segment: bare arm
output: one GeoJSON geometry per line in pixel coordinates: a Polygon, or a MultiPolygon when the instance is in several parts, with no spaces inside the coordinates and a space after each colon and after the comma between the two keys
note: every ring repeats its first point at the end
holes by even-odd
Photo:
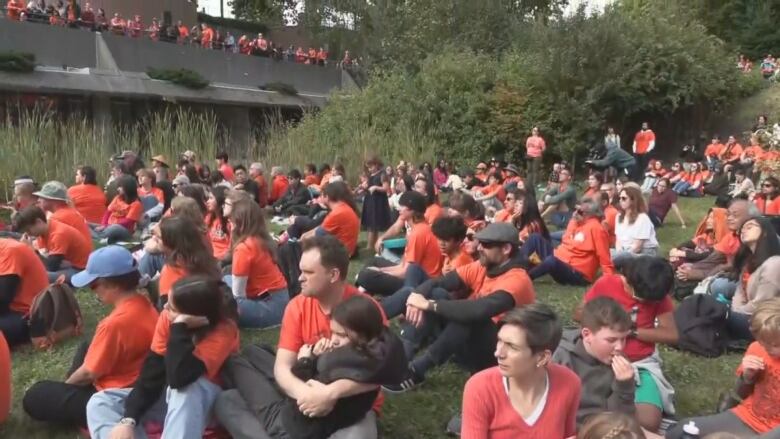
{"type": "Polygon", "coordinates": [[[64,383],[79,386],[92,384],[98,377],[87,369],[82,365],[68,377],[64,383]]]}
{"type": "Polygon", "coordinates": [[[685,222],[679,209],[677,205],[677,203],[672,203],[671,207],[677,217],[678,218],[682,228],[686,228],[685,222]]]}
{"type": "Polygon", "coordinates": [[[274,376],[280,388],[290,397],[297,400],[308,392],[308,386],[302,381],[295,376],[292,372],[292,368],[297,360],[297,353],[284,349],[279,349],[277,352],[274,367],[274,376]]]}
{"type": "Polygon", "coordinates": [[[641,341],[652,343],[661,343],[669,345],[676,345],[678,341],[678,333],[672,312],[669,312],[662,315],[658,316],[658,326],[654,328],[637,328],[637,338],[641,341]]]}
{"type": "Polygon", "coordinates": [[[637,254],[641,253],[643,246],[643,245],[646,240],[642,239],[634,239],[632,243],[631,249],[630,249],[632,253],[636,253],[637,254]]]}

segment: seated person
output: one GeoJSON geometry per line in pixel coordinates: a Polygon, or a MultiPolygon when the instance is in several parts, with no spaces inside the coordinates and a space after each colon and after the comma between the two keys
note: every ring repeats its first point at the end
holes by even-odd
{"type": "Polygon", "coordinates": [[[653,188],[655,188],[658,182],[663,178],[667,171],[663,166],[663,162],[659,160],[651,160],[645,173],[645,178],[641,187],[642,193],[647,194],[651,193],[653,188]]]}
{"type": "Polygon", "coordinates": [[[553,363],[551,359],[561,337],[561,323],[551,308],[543,304],[531,304],[508,312],[498,323],[497,343],[493,346],[498,365],[475,374],[466,383],[463,396],[463,421],[460,437],[472,439],[507,438],[535,438],[556,439],[573,438],[576,432],[576,417],[581,395],[581,384],[579,378],[569,369],[553,363]]]}
{"type": "Polygon", "coordinates": [[[163,190],[156,186],[156,178],[154,172],[150,169],[143,168],[137,171],[136,174],[138,181],[138,195],[140,200],[144,207],[145,223],[159,219],[163,213],[165,205],[165,196],[163,190]]]}
{"type": "MultiPolygon", "coordinates": [[[[512,218],[510,222],[519,230],[519,237],[521,244],[526,243],[531,235],[538,235],[549,243],[551,239],[551,235],[538,209],[538,205],[535,200],[532,194],[520,189],[511,194],[514,196],[514,206],[512,218]]],[[[551,247],[548,246],[548,252],[551,247]]]]}
{"type": "Polygon", "coordinates": [[[29,326],[27,318],[32,302],[36,296],[47,288],[49,284],[46,269],[38,256],[30,246],[14,240],[4,238],[0,238],[0,330],[8,343],[12,347],[29,341],[29,326]]]}
{"type": "Polygon", "coordinates": [[[747,198],[755,192],[755,186],[753,182],[750,178],[747,178],[746,173],[744,169],[737,169],[734,173],[735,180],[734,187],[728,194],[731,198],[747,198]]]}
{"type": "Polygon", "coordinates": [[[267,229],[264,215],[261,208],[246,192],[231,190],[227,198],[224,211],[233,225],[232,236],[232,258],[231,275],[226,277],[225,281],[231,288],[239,309],[239,326],[261,328],[277,325],[281,322],[289,297],[287,282],[277,263],[277,245],[272,239],[267,229]]]}
{"type": "Polygon", "coordinates": [[[510,223],[513,221],[516,202],[515,191],[513,191],[506,194],[503,203],[503,209],[496,211],[493,217],[493,222],[505,222],[510,223]]]}
{"type": "Polygon", "coordinates": [[[52,218],[47,222],[45,212],[36,206],[32,206],[25,209],[18,214],[15,219],[15,228],[29,237],[22,239],[37,249],[45,265],[48,276],[48,281],[53,284],[60,276],[64,276],[65,281],[69,281],[74,274],[84,269],[93,247],[92,240],[84,237],[79,231],[68,225],[52,218]],[[38,238],[34,242],[28,238],[38,238]]]}
{"type": "MultiPolygon", "coordinates": [[[[361,295],[354,295],[340,302],[333,308],[330,323],[331,337],[320,339],[315,345],[303,345],[297,355],[297,360],[291,370],[296,379],[306,382],[314,380],[325,385],[344,379],[369,384],[394,383],[401,380],[406,367],[406,362],[400,340],[383,322],[383,316],[373,300],[361,295]]],[[[284,439],[327,438],[339,430],[350,427],[362,420],[371,409],[379,393],[377,388],[339,399],[331,411],[324,416],[313,417],[309,411],[299,409],[297,402],[279,389],[271,376],[271,370],[262,371],[274,363],[274,354],[269,350],[254,346],[247,349],[247,357],[231,360],[230,369],[250,367],[259,371],[249,380],[245,371],[235,375],[237,379],[235,384],[238,391],[254,412],[263,429],[271,438],[284,439]]],[[[235,437],[244,437],[243,431],[231,431],[235,437]]],[[[224,406],[219,404],[217,415],[224,406]]],[[[228,410],[224,415],[228,417],[232,414],[228,410]]]]}
{"type": "Polygon", "coordinates": [[[271,172],[271,176],[272,178],[270,192],[268,199],[268,204],[272,205],[276,203],[287,191],[289,184],[288,178],[284,175],[283,168],[279,166],[273,166],[271,172]]]}
{"type": "Polygon", "coordinates": [[[11,211],[11,217],[17,212],[29,206],[37,204],[38,199],[34,194],[36,190],[36,184],[33,179],[27,176],[21,176],[14,180],[14,194],[11,202],[7,205],[3,206],[4,209],[11,211]]]}
{"type": "Polygon", "coordinates": [[[617,302],[607,297],[599,297],[588,302],[583,308],[581,320],[581,328],[564,331],[562,339],[551,360],[570,369],[581,378],[583,389],[582,396],[577,413],[577,425],[581,426],[592,416],[607,410],[634,415],[635,411],[634,399],[635,385],[633,366],[622,352],[632,325],[631,317],[617,302]]]}
{"type": "Polygon", "coordinates": [[[84,271],[73,277],[73,284],[78,288],[90,287],[102,303],[114,309],[99,322],[92,340],[84,343],[79,347],[65,382],[45,380],[35,383],[24,395],[23,406],[26,413],[36,420],[83,428],[87,427],[87,404],[92,395],[99,391],[132,387],[138,377],[152,341],[158,317],[157,312],[147,297],[138,291],[139,273],[135,262],[129,251],[119,246],[106,246],[92,253],[84,271]]]}
{"type": "Polygon", "coordinates": [[[73,207],[69,203],[66,186],[60,182],[54,181],[50,181],[45,184],[40,191],[34,193],[38,200],[37,205],[46,213],[48,219],[53,219],[66,224],[74,228],[87,240],[92,240],[92,235],[89,226],[83,216],[73,207]]]}
{"type": "Polygon", "coordinates": [[[287,216],[303,212],[305,212],[305,207],[311,198],[311,194],[301,180],[301,174],[297,169],[293,169],[288,174],[289,182],[285,192],[277,200],[273,202],[272,207],[274,214],[278,215],[287,216]]]}
{"type": "Polygon", "coordinates": [[[399,201],[401,208],[399,214],[400,219],[411,225],[404,254],[399,264],[395,264],[385,259],[376,257],[369,261],[359,273],[357,279],[357,285],[369,293],[384,296],[390,296],[404,286],[411,265],[419,266],[424,272],[424,277],[438,277],[441,273],[443,257],[438,247],[438,243],[424,217],[426,207],[424,196],[414,191],[404,192],[399,201]]]}
{"type": "Polygon", "coordinates": [[[651,191],[648,203],[648,215],[654,226],[659,227],[663,224],[669,210],[673,210],[681,225],[681,228],[686,228],[685,222],[679,209],[677,203],[677,193],[669,189],[670,181],[662,177],[651,191]]]}
{"type": "Polygon", "coordinates": [[[726,219],[727,213],[726,209],[714,207],[710,209],[708,213],[700,223],[696,230],[692,239],[681,244],[670,250],[669,257],[670,262],[676,265],[688,262],[693,262],[701,260],[707,257],[714,250],[714,246],[730,232],[728,228],[726,219]]]}
{"type": "Polygon", "coordinates": [[[780,179],[771,175],[763,181],[760,192],[754,196],[753,201],[761,215],[780,215],[780,179]]]}
{"type": "Polygon", "coordinates": [[[319,226],[302,235],[304,239],[314,236],[333,235],[346,247],[351,256],[356,254],[360,228],[360,220],[357,207],[347,184],[340,181],[333,181],[324,187],[322,196],[328,208],[328,212],[319,226]]]}
{"type": "Polygon", "coordinates": [[[100,225],[93,229],[93,237],[96,239],[106,239],[109,244],[121,241],[131,241],[137,224],[141,219],[143,215],[143,206],[138,197],[136,180],[132,177],[128,175],[123,175],[118,179],[117,186],[117,195],[109,205],[100,225]]]}
{"type": "Polygon", "coordinates": [[[704,177],[699,164],[695,162],[690,164],[689,170],[682,173],[676,177],[677,180],[674,184],[672,190],[682,196],[699,197],[703,195],[704,177]]]}
{"type": "Polygon", "coordinates": [[[559,173],[559,180],[556,186],[552,190],[545,194],[539,202],[539,208],[543,218],[551,215],[550,223],[561,229],[565,229],[572,216],[577,199],[576,189],[571,184],[571,171],[566,168],[562,168],[559,173]]]}
{"type": "MultiPolygon", "coordinates": [[[[392,262],[396,263],[400,262],[402,253],[407,243],[406,237],[399,237],[406,233],[411,226],[410,223],[399,215],[395,221],[378,239],[374,248],[378,254],[392,262]]],[[[424,175],[419,174],[412,185],[412,190],[424,196],[426,205],[424,216],[425,221],[431,226],[436,219],[445,214],[444,210],[438,203],[437,196],[434,185],[426,179],[424,175]]],[[[397,205],[403,192],[398,194],[396,201],[397,205]]],[[[398,205],[396,210],[401,210],[398,205]]]]}
{"type": "Polygon", "coordinates": [[[242,165],[238,165],[234,167],[235,183],[233,189],[242,190],[248,193],[254,201],[259,203],[260,197],[258,184],[250,177],[246,168],[242,165]]]}
{"type": "Polygon", "coordinates": [[[682,420],[668,431],[666,437],[672,439],[684,438],[683,426],[692,421],[702,436],[718,432],[730,433],[742,438],[775,438],[780,436],[780,417],[778,417],[776,398],[780,375],[780,319],[780,299],[774,298],[760,303],[751,319],[750,329],[756,341],[750,344],[737,370],[736,393],[742,400],[736,407],[717,414],[682,420]]]}
{"type": "Polygon", "coordinates": [[[473,193],[475,200],[482,203],[486,210],[494,213],[501,209],[506,193],[503,186],[503,178],[501,175],[500,171],[497,170],[490,173],[487,180],[487,185],[474,190],[473,193]]]}
{"type": "Polygon", "coordinates": [[[219,280],[200,276],[194,276],[180,280],[176,283],[164,310],[158,318],[150,349],[143,363],[139,377],[132,387],[102,390],[91,397],[87,405],[87,421],[91,437],[97,439],[124,437],[145,437],[145,423],[152,422],[162,425],[163,437],[201,438],[208,424],[213,404],[220,392],[220,372],[227,357],[239,350],[239,332],[234,320],[235,310],[225,298],[219,280]]]}
{"type": "Polygon", "coordinates": [[[68,198],[72,201],[74,207],[84,218],[88,223],[97,224],[101,222],[108,203],[104,192],[97,184],[96,170],[88,166],[82,166],[77,169],[76,176],[76,184],[68,189],[67,194],[68,198]]]}
{"type": "Polygon", "coordinates": [[[608,234],[601,222],[602,213],[599,203],[590,198],[583,198],[577,206],[573,217],[565,231],[560,245],[550,255],[543,250],[541,245],[537,241],[541,238],[536,235],[532,234],[523,246],[521,253],[528,255],[535,253],[540,257],[541,262],[529,271],[529,276],[534,280],[549,273],[556,282],[566,285],[586,285],[592,282],[600,265],[603,274],[613,274],[614,270],[608,246],[609,242],[608,234]]]}
{"type": "Polygon", "coordinates": [[[674,281],[673,269],[666,260],[657,257],[641,256],[627,260],[619,269],[619,274],[603,274],[585,295],[582,303],[575,312],[575,320],[582,323],[582,306],[599,297],[608,297],[618,302],[625,311],[631,315],[632,325],[623,353],[639,371],[635,393],[636,413],[642,427],[652,432],[658,431],[664,413],[674,415],[674,406],[672,400],[673,389],[664,376],[656,349],[656,342],[675,346],[679,338],[673,315],[674,305],[669,295],[674,281]]]}
{"type": "MultiPolygon", "coordinates": [[[[318,418],[326,415],[329,407],[333,407],[339,400],[347,397],[377,390],[378,385],[361,383],[351,379],[340,379],[328,384],[311,385],[297,377],[293,370],[298,360],[299,353],[305,345],[314,346],[322,339],[329,339],[333,336],[331,322],[335,315],[334,310],[340,303],[353,297],[360,296],[372,300],[347,282],[349,255],[344,246],[334,236],[317,236],[302,242],[303,251],[300,264],[302,292],[289,302],[282,322],[277,353],[275,358],[273,375],[279,388],[286,396],[295,400],[298,407],[305,413],[318,418]]],[[[236,437],[256,437],[264,428],[253,406],[253,401],[244,399],[245,393],[247,398],[264,396],[243,385],[243,392],[236,389],[228,390],[219,395],[215,408],[216,417],[224,427],[236,437]]],[[[338,432],[339,437],[351,437],[365,439],[377,439],[376,419],[384,399],[380,392],[374,401],[373,408],[358,422],[338,432]]]]}
{"type": "Polygon", "coordinates": [[[623,260],[640,255],[656,256],[659,245],[656,235],[655,228],[647,213],[646,203],[639,188],[627,183],[620,192],[619,198],[621,211],[617,218],[615,231],[616,239],[615,247],[612,253],[613,264],[618,265],[623,260]]]}
{"type": "Polygon", "coordinates": [[[535,291],[518,255],[518,243],[517,230],[508,223],[493,223],[474,236],[479,243],[480,260],[458,268],[441,277],[428,280],[414,290],[407,299],[406,321],[402,325],[402,337],[407,358],[414,359],[410,364],[407,379],[395,386],[384,386],[384,390],[394,393],[405,392],[424,382],[426,373],[431,369],[444,363],[454,356],[469,371],[473,373],[495,365],[494,346],[498,329],[496,324],[508,310],[535,302],[535,291]],[[414,358],[414,354],[427,339],[432,339],[425,352],[414,358]]]}
{"type": "Polygon", "coordinates": [[[219,261],[223,261],[230,255],[231,237],[231,227],[227,217],[224,214],[224,205],[228,189],[220,185],[209,190],[206,203],[208,212],[204,218],[204,221],[208,230],[208,234],[214,258],[219,261]]]}

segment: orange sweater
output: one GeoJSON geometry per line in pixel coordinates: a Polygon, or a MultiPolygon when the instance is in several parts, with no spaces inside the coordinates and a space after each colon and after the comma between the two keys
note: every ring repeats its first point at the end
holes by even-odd
{"type": "Polygon", "coordinates": [[[554,254],[557,258],[566,263],[583,275],[587,280],[592,282],[600,265],[604,274],[613,274],[614,270],[609,249],[609,235],[598,218],[592,217],[579,224],[575,221],[570,221],[562,239],[561,245],[555,249],[554,254]]]}

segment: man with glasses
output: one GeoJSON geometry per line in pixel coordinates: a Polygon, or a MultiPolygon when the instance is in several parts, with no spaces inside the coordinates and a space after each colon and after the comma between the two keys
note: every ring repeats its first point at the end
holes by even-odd
{"type": "Polygon", "coordinates": [[[418,287],[409,296],[406,303],[406,320],[402,327],[401,335],[408,358],[412,358],[419,347],[426,339],[432,339],[427,349],[411,362],[407,379],[398,385],[383,388],[388,392],[401,393],[411,389],[424,382],[427,371],[444,363],[455,355],[457,362],[472,373],[494,366],[496,362],[493,353],[497,337],[497,321],[510,309],[535,302],[535,292],[518,253],[519,239],[517,229],[506,223],[493,223],[476,234],[475,238],[479,243],[480,260],[457,268],[441,277],[429,280],[418,287]]]}
{"type": "Polygon", "coordinates": [[[572,212],[576,203],[577,197],[576,191],[571,182],[571,171],[567,168],[561,168],[559,175],[559,181],[556,187],[550,190],[550,192],[544,195],[542,201],[539,202],[539,209],[543,218],[551,214],[550,223],[561,229],[565,229],[572,216],[572,212]]]}
{"type": "Polygon", "coordinates": [[[686,228],[685,222],[677,205],[677,194],[674,190],[669,190],[670,182],[668,178],[661,178],[651,193],[648,204],[648,214],[655,228],[662,227],[665,218],[671,208],[680,222],[682,229],[686,228]]]}

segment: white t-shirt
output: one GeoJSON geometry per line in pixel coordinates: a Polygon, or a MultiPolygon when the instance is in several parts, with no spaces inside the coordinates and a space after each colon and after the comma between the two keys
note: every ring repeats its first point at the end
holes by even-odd
{"type": "Polygon", "coordinates": [[[643,249],[658,248],[658,243],[654,227],[648,215],[644,213],[640,213],[633,224],[628,224],[628,218],[624,216],[623,221],[616,222],[615,230],[616,238],[616,250],[621,251],[630,251],[633,246],[633,241],[639,239],[644,240],[643,245],[643,249]]]}

